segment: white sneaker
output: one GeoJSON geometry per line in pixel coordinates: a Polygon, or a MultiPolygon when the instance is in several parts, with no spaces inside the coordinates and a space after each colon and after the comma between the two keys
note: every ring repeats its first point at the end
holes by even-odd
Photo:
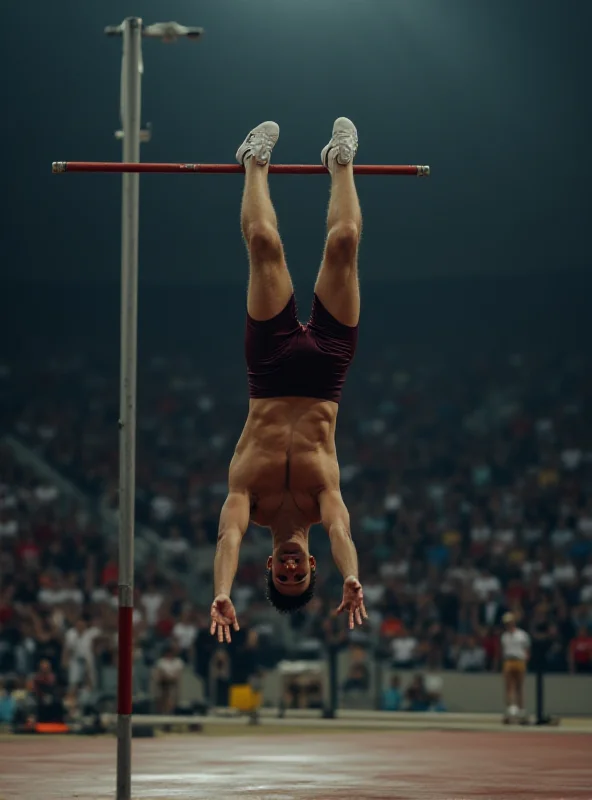
{"type": "Polygon", "coordinates": [[[340,117],[335,122],[333,128],[332,137],[330,141],[323,149],[321,153],[321,162],[330,170],[335,162],[344,166],[352,162],[356,154],[358,147],[358,135],[355,125],[348,118],[340,117]]]}
{"type": "Polygon", "coordinates": [[[254,157],[258,165],[264,166],[269,162],[273,148],[279,137],[279,128],[278,124],[272,121],[267,121],[262,123],[249,132],[246,138],[239,148],[236,154],[236,158],[239,164],[244,164],[245,160],[249,158],[254,157]]]}

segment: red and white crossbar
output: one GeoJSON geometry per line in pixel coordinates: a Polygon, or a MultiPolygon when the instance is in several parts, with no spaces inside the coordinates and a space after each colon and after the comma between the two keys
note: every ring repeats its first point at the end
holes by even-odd
{"type": "MultiPolygon", "coordinates": [[[[138,173],[244,173],[244,167],[238,164],[157,163],[94,162],[68,161],[59,161],[52,164],[52,172],[56,174],[68,172],[138,173]]],[[[361,175],[408,175],[422,177],[430,176],[430,167],[426,165],[381,165],[355,164],[353,173],[361,175]]],[[[278,174],[322,174],[327,173],[327,168],[321,165],[295,164],[271,164],[268,172],[278,174]]]]}

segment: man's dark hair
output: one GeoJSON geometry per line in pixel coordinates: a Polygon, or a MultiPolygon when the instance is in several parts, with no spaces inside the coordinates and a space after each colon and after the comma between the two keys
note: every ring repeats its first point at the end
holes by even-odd
{"type": "Polygon", "coordinates": [[[271,605],[275,607],[280,613],[293,613],[305,606],[312,598],[314,594],[316,581],[316,571],[313,567],[311,570],[310,581],[308,588],[300,594],[294,596],[282,594],[274,585],[271,568],[267,570],[267,598],[271,605]]]}

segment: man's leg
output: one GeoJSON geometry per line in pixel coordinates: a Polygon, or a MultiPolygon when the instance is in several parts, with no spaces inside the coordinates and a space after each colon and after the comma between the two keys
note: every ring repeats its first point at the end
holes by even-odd
{"type": "Polygon", "coordinates": [[[524,677],[525,677],[523,672],[517,672],[515,676],[515,692],[516,704],[518,707],[520,716],[523,717],[524,715],[524,691],[523,693],[524,677]]]}
{"type": "Polygon", "coordinates": [[[241,214],[241,226],[249,254],[250,270],[247,304],[248,313],[253,319],[261,321],[271,319],[285,308],[293,292],[293,287],[286,263],[278,228],[277,219],[270,197],[268,182],[268,167],[272,149],[279,135],[279,128],[275,123],[267,122],[252,130],[237,153],[237,161],[244,164],[246,173],[241,214]]]}
{"type": "Polygon", "coordinates": [[[510,670],[504,670],[503,676],[504,690],[504,698],[506,711],[505,716],[506,719],[510,720],[510,710],[513,704],[513,693],[512,676],[510,670]]]}
{"type": "Polygon", "coordinates": [[[362,225],[362,216],[354,180],[353,161],[357,148],[357,133],[354,125],[348,119],[340,118],[334,124],[332,139],[322,153],[323,162],[329,167],[332,183],[327,223],[327,237],[323,260],[314,291],[326,309],[340,322],[349,326],[358,325],[360,310],[360,300],[358,276],[358,248],[362,225]]]}

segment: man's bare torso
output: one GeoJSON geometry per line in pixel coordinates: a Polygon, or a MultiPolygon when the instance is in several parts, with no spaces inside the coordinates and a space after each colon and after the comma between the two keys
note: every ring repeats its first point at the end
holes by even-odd
{"type": "Polygon", "coordinates": [[[307,527],[320,521],[319,495],[323,490],[339,489],[339,472],[334,439],[338,406],[335,402],[297,397],[251,399],[248,417],[230,465],[229,484],[231,491],[249,492],[252,521],[263,526],[273,526],[280,516],[285,515],[307,527]]]}

